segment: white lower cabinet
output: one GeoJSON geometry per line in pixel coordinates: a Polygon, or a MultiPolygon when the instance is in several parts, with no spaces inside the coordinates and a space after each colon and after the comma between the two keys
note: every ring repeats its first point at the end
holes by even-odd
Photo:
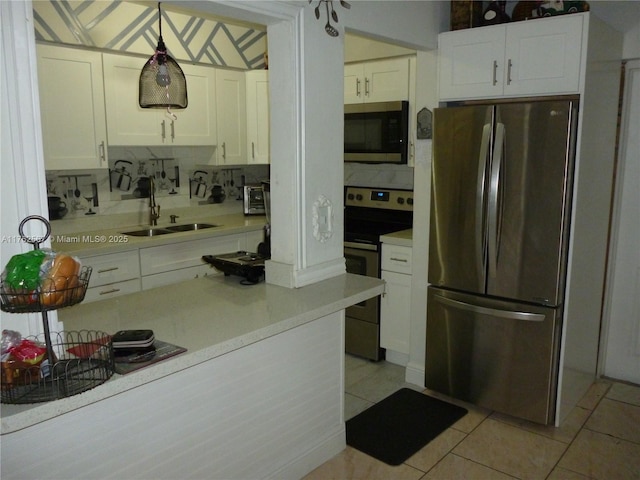
{"type": "Polygon", "coordinates": [[[193,266],[156,274],[143,276],[141,279],[142,285],[142,290],[146,290],[162,286],[173,284],[182,281],[213,275],[217,275],[221,274],[209,265],[203,265],[193,266]]]}
{"type": "Polygon", "coordinates": [[[96,301],[136,292],[140,290],[140,270],[139,259],[137,250],[110,254],[80,257],[81,265],[92,267],[92,272],[88,288],[85,297],[84,302],[96,301]]]}
{"type": "Polygon", "coordinates": [[[380,339],[381,347],[387,349],[387,360],[396,363],[406,364],[409,355],[410,327],[411,269],[412,251],[411,247],[383,244],[382,249],[382,268],[381,277],[386,283],[385,292],[381,299],[380,339]]]}
{"type": "Polygon", "coordinates": [[[139,292],[141,289],[139,276],[138,278],[97,287],[88,288],[84,301],[85,303],[95,301],[102,300],[132,293],[139,292]]]}
{"type": "Polygon", "coordinates": [[[202,255],[212,255],[232,252],[246,249],[247,235],[243,233],[175,243],[140,249],[140,257],[142,289],[144,290],[202,276],[220,274],[214,268],[205,263],[202,259],[202,255]]]}
{"type": "Polygon", "coordinates": [[[259,230],[251,231],[246,233],[246,250],[255,254],[258,250],[258,245],[264,241],[264,230],[263,229],[259,230]]]}
{"type": "Polygon", "coordinates": [[[257,246],[263,239],[263,230],[248,231],[250,232],[191,240],[109,254],[79,257],[83,266],[89,266],[93,268],[88,290],[85,296],[84,302],[96,301],[149,289],[209,275],[220,275],[221,273],[202,260],[202,256],[229,253],[241,250],[257,251],[257,246]]]}

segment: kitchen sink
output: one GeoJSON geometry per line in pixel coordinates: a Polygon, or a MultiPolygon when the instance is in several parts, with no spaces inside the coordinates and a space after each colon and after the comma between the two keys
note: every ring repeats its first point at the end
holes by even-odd
{"type": "Polygon", "coordinates": [[[167,229],[161,228],[147,228],[149,229],[134,230],[136,231],[121,232],[125,235],[143,237],[150,237],[174,233],[173,231],[167,229]]]}
{"type": "Polygon", "coordinates": [[[190,223],[192,224],[173,225],[167,226],[166,229],[172,232],[177,232],[192,231],[205,229],[218,227],[218,225],[205,223],[190,223]]]}
{"type": "Polygon", "coordinates": [[[204,223],[190,223],[192,224],[172,225],[160,228],[151,228],[136,230],[135,231],[121,232],[125,235],[143,237],[151,237],[159,235],[163,235],[180,232],[201,230],[211,228],[218,227],[219,225],[204,223]]]}

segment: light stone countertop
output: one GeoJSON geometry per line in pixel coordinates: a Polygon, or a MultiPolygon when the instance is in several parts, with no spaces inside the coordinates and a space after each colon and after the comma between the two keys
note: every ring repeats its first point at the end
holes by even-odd
{"type": "Polygon", "coordinates": [[[1,434],[8,434],[164,377],[254,343],[312,321],[383,293],[384,285],[382,280],[358,275],[344,274],[303,288],[291,289],[263,283],[255,285],[241,285],[238,276],[219,276],[205,277],[97,302],[76,305],[59,311],[59,319],[64,322],[65,331],[97,330],[112,334],[122,329],[152,329],[157,339],[187,348],[187,352],[125,375],[115,375],[104,384],[77,395],[49,402],[24,405],[1,404],[2,423],[1,434]]]}
{"type": "Polygon", "coordinates": [[[177,220],[176,225],[192,223],[212,223],[218,227],[199,230],[174,233],[149,237],[124,236],[122,232],[151,228],[163,228],[171,225],[167,220],[156,227],[141,224],[112,227],[87,231],[68,233],[56,233],[54,223],[51,237],[53,250],[77,256],[97,255],[122,252],[135,249],[187,241],[259,230],[263,228],[265,221],[265,216],[246,216],[242,213],[206,217],[200,216],[191,218],[185,217],[177,220]]]}
{"type": "Polygon", "coordinates": [[[403,230],[380,236],[380,240],[382,243],[394,245],[412,247],[412,229],[403,230]]]}

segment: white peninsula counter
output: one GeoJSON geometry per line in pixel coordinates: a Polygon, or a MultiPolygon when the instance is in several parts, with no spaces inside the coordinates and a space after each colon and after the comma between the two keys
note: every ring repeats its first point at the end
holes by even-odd
{"type": "Polygon", "coordinates": [[[346,274],[302,288],[290,289],[262,283],[249,286],[239,284],[239,277],[207,277],[98,302],[78,305],[59,311],[66,330],[94,329],[112,333],[122,329],[153,329],[157,339],[188,348],[187,352],[126,375],[115,375],[103,385],[78,395],[46,403],[26,405],[2,405],[2,478],[155,478],[205,478],[210,479],[299,478],[344,448],[345,436],[343,410],[344,358],[344,311],[346,307],[382,293],[385,286],[380,279],[346,274]]]}

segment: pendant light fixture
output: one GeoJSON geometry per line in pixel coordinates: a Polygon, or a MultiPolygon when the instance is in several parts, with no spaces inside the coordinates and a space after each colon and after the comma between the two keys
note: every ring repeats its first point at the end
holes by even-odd
{"type": "Polygon", "coordinates": [[[167,108],[168,114],[172,116],[170,109],[185,109],[188,104],[186,80],[183,71],[175,60],[167,54],[167,50],[162,37],[162,17],[159,1],[158,5],[159,27],[159,37],[155,53],[151,56],[144,66],[140,75],[139,86],[139,104],[141,108],[167,108]]]}

